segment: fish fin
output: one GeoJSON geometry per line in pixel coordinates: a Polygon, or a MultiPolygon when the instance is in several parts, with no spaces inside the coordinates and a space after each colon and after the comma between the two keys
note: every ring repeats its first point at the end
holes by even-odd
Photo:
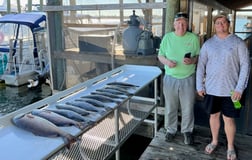
{"type": "Polygon", "coordinates": [[[87,122],[82,122],[78,123],[78,128],[80,128],[82,130],[87,129],[85,128],[89,127],[90,124],[87,122]]]}
{"type": "Polygon", "coordinates": [[[90,127],[90,125],[94,125],[95,123],[95,121],[88,121],[87,123],[90,127]]]}

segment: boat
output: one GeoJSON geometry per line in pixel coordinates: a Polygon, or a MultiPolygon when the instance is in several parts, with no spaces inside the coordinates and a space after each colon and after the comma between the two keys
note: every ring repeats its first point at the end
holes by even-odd
{"type": "Polygon", "coordinates": [[[42,12],[26,12],[28,13],[8,14],[0,17],[0,78],[4,81],[6,85],[15,86],[19,86],[30,83],[30,87],[33,80],[37,80],[39,75],[44,74],[44,69],[48,67],[49,63],[48,59],[46,43],[46,14],[42,12]]]}

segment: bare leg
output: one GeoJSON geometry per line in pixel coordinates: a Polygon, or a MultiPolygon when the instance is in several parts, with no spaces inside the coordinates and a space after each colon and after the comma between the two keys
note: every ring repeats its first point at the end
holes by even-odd
{"type": "Polygon", "coordinates": [[[224,127],[227,139],[228,144],[227,148],[228,146],[228,150],[234,150],[234,142],[236,130],[236,126],[234,118],[227,117],[223,115],[223,117],[225,125],[224,127]]]}
{"type": "Polygon", "coordinates": [[[227,117],[224,115],[223,114],[223,118],[225,126],[224,127],[227,139],[228,144],[227,147],[227,159],[230,160],[236,160],[236,155],[234,147],[234,142],[236,130],[236,126],[234,118],[227,117]]]}
{"type": "Polygon", "coordinates": [[[206,146],[205,151],[207,154],[211,154],[215,149],[218,143],[218,139],[220,126],[220,112],[213,114],[210,115],[210,119],[209,120],[212,137],[212,139],[211,143],[206,146]]]}
{"type": "Polygon", "coordinates": [[[212,142],[211,142],[212,144],[217,145],[218,141],[219,132],[220,126],[220,112],[213,114],[210,115],[210,126],[212,137],[212,142]]]}

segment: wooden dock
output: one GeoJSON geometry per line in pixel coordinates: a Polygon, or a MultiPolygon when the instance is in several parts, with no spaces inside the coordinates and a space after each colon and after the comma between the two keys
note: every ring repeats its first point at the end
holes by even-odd
{"type": "MultiPolygon", "coordinates": [[[[166,133],[164,128],[160,129],[157,134],[150,143],[139,159],[140,160],[222,160],[226,159],[226,140],[224,132],[221,132],[219,138],[219,144],[214,153],[210,155],[205,154],[204,151],[205,146],[211,141],[210,131],[209,128],[205,127],[196,126],[194,132],[194,145],[185,145],[183,142],[184,139],[182,134],[177,134],[173,142],[165,142],[165,135],[166,133]]],[[[237,134],[235,141],[236,148],[239,160],[247,160],[252,159],[252,136],[237,134]]]]}

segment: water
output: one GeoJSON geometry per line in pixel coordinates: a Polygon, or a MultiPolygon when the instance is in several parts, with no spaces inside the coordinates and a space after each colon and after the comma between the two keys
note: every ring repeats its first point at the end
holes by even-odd
{"type": "Polygon", "coordinates": [[[24,86],[16,87],[7,86],[3,83],[0,83],[0,116],[2,116],[8,113],[10,113],[26,106],[30,104],[45,98],[51,95],[52,93],[50,86],[43,84],[40,86],[36,88],[30,89],[25,85],[24,86]]]}
{"type": "Polygon", "coordinates": [[[251,30],[249,30],[246,28],[246,24],[249,22],[247,18],[246,17],[244,18],[238,18],[236,19],[235,30],[237,32],[245,32],[243,33],[236,33],[236,35],[243,39],[244,39],[248,38],[251,34],[251,30]],[[246,32],[248,33],[245,33],[246,32]]]}

